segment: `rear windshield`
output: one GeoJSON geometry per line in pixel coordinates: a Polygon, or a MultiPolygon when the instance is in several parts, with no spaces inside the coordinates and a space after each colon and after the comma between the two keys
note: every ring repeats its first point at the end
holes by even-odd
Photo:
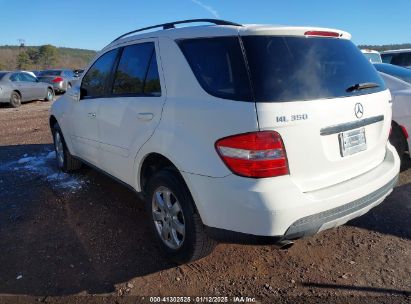
{"type": "Polygon", "coordinates": [[[364,56],[372,63],[381,63],[382,61],[380,55],[376,53],[363,53],[364,56]]]}
{"type": "Polygon", "coordinates": [[[62,72],[61,70],[45,70],[40,72],[40,76],[60,76],[62,72]]]}
{"type": "Polygon", "coordinates": [[[370,63],[357,47],[350,41],[346,39],[293,37],[269,36],[248,36],[242,37],[247,57],[256,101],[265,102],[275,102],[307,100],[342,97],[347,96],[366,94],[384,90],[385,86],[383,81],[370,63]],[[368,89],[351,91],[347,89],[355,85],[374,82],[379,87],[368,89]]]}
{"type": "Polygon", "coordinates": [[[8,73],[1,72],[0,73],[0,80],[8,73]]]}
{"type": "Polygon", "coordinates": [[[270,36],[246,36],[241,38],[237,37],[220,37],[180,40],[179,44],[192,70],[200,84],[209,94],[219,97],[228,99],[263,102],[279,102],[331,98],[367,94],[385,90],[385,84],[371,64],[351,41],[343,39],[270,36]],[[378,87],[361,90],[346,90],[355,85],[364,83],[375,83],[378,87]],[[241,43],[243,43],[244,50],[242,50],[241,43]]]}

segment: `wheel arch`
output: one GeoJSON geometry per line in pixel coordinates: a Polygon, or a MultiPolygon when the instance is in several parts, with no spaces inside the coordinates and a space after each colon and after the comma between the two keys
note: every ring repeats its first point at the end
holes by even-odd
{"type": "Polygon", "coordinates": [[[408,131],[406,130],[405,126],[398,122],[394,120],[392,120],[392,125],[398,127],[401,132],[401,135],[402,133],[406,148],[406,151],[409,151],[408,137],[409,137],[408,131]]]}
{"type": "Polygon", "coordinates": [[[152,152],[145,155],[142,159],[137,178],[139,190],[140,188],[142,192],[145,192],[148,181],[153,174],[158,171],[165,168],[169,168],[175,171],[182,177],[177,167],[170,159],[163,155],[155,152],[152,152]]]}

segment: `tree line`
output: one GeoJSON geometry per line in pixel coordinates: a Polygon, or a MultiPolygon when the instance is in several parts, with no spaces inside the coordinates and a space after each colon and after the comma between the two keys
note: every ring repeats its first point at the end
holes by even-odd
{"type": "Polygon", "coordinates": [[[52,68],[63,68],[80,69],[85,67],[95,55],[96,51],[78,49],[64,48],[59,48],[49,44],[45,45],[39,46],[0,46],[0,70],[40,70],[52,68]]]}

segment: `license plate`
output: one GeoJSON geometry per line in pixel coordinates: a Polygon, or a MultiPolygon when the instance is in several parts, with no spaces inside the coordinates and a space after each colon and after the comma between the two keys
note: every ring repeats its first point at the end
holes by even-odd
{"type": "Polygon", "coordinates": [[[366,150],[367,148],[365,132],[365,128],[361,128],[359,129],[351,130],[343,132],[338,135],[339,139],[341,156],[343,157],[357,153],[366,150]]]}

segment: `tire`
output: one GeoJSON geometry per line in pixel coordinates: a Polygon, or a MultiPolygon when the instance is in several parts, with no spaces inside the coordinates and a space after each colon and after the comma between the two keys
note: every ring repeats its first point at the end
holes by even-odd
{"type": "Polygon", "coordinates": [[[52,127],[52,131],[57,163],[59,168],[64,172],[69,172],[77,170],[81,168],[82,163],[71,155],[67,147],[62,133],[58,123],[57,123],[52,127]]]}
{"type": "Polygon", "coordinates": [[[389,138],[390,143],[394,146],[400,158],[401,162],[401,170],[403,170],[405,165],[405,152],[407,149],[407,142],[405,137],[401,128],[397,123],[393,122],[392,123],[392,129],[389,138]]]}
{"type": "Polygon", "coordinates": [[[146,208],[152,230],[159,245],[169,259],[179,264],[183,264],[200,259],[210,254],[217,243],[206,234],[205,227],[194,207],[194,202],[188,189],[181,177],[178,173],[171,169],[162,169],[153,175],[148,183],[147,190],[146,208]],[[164,202],[163,211],[159,208],[161,199],[164,202]],[[162,235],[165,226],[169,232],[162,235]],[[167,191],[171,192],[167,201],[167,191]]]}
{"type": "Polygon", "coordinates": [[[14,91],[11,93],[10,100],[9,104],[10,102],[11,107],[16,108],[20,107],[21,105],[21,97],[19,93],[15,91],[14,91]]]}
{"type": "Polygon", "coordinates": [[[48,101],[49,102],[53,100],[54,96],[54,91],[50,88],[47,89],[47,94],[45,99],[44,100],[44,101],[48,101]]]}

